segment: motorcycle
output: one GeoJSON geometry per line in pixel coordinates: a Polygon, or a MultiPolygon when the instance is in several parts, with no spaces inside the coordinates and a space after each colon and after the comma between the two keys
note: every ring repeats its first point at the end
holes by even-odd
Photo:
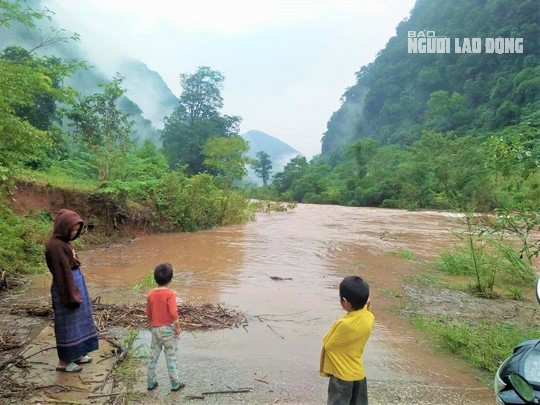
{"type": "MultiPolygon", "coordinates": [[[[511,356],[504,361],[499,368],[495,376],[494,387],[496,397],[497,405],[511,405],[534,404],[540,404],[540,339],[535,339],[522,342],[515,348],[511,356]]],[[[540,278],[536,286],[536,296],[540,305],[540,278]]]]}

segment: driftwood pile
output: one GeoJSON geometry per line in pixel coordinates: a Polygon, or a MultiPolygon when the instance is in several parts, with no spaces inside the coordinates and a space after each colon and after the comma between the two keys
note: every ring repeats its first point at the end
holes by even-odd
{"type": "MultiPolygon", "coordinates": [[[[206,329],[216,329],[236,327],[247,322],[244,314],[234,310],[224,308],[218,304],[189,302],[178,305],[178,310],[181,328],[185,330],[206,329]]],[[[144,303],[124,304],[105,304],[100,302],[99,296],[91,304],[96,325],[99,331],[102,332],[112,327],[123,327],[144,328],[148,326],[146,315],[146,307],[144,303]]],[[[53,318],[52,306],[50,300],[44,300],[37,303],[28,303],[18,304],[12,307],[10,314],[15,315],[53,318]]]]}

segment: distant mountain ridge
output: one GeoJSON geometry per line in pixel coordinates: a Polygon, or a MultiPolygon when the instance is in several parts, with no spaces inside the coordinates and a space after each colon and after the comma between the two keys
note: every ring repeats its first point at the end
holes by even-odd
{"type": "Polygon", "coordinates": [[[254,158],[259,151],[264,151],[268,153],[273,161],[277,161],[287,155],[297,155],[302,154],[289,145],[277,138],[264,132],[256,130],[249,130],[249,131],[241,135],[242,137],[250,142],[250,151],[247,155],[254,158]]]}
{"type": "MultiPolygon", "coordinates": [[[[283,170],[284,166],[294,157],[302,154],[286,143],[273,136],[258,130],[250,130],[247,132],[240,135],[250,143],[250,148],[248,154],[249,157],[256,158],[256,154],[261,151],[268,153],[272,162],[272,175],[283,170]]],[[[248,179],[258,184],[262,184],[262,181],[256,177],[252,170],[249,167],[248,172],[248,179]]]]}

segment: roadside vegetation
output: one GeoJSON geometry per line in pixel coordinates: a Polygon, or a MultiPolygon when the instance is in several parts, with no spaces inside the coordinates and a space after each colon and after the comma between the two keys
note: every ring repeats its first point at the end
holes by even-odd
{"type": "Polygon", "coordinates": [[[528,326],[502,319],[496,321],[487,318],[472,322],[459,321],[455,318],[441,316],[437,319],[428,319],[424,317],[419,317],[414,320],[414,325],[429,334],[439,346],[446,350],[456,354],[473,366],[490,373],[488,377],[490,384],[494,374],[503,361],[511,354],[515,346],[527,339],[537,339],[540,334],[540,323],[528,326]]]}

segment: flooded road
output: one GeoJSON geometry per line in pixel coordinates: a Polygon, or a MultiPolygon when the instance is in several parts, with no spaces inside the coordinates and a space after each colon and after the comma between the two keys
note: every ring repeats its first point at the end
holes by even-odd
{"type": "MultiPolygon", "coordinates": [[[[409,321],[398,315],[396,309],[404,278],[417,272],[453,241],[452,232],[460,229],[455,219],[440,213],[329,206],[299,205],[293,212],[258,214],[256,222],[190,234],[170,234],[146,236],[127,244],[82,253],[83,268],[92,298],[101,295],[104,302],[144,300],[144,294],[133,289],[160,261],[174,264],[175,275],[172,285],[180,301],[197,300],[222,303],[245,312],[249,320],[248,328],[207,332],[184,333],[179,341],[181,377],[188,385],[181,395],[194,395],[204,391],[249,387],[254,389],[253,393],[214,397],[198,403],[286,403],[325,404],[328,379],[318,377],[319,357],[322,338],[333,322],[344,314],[340,306],[337,287],[344,276],[358,274],[369,281],[376,324],[364,355],[371,404],[493,404],[494,398],[489,388],[474,379],[472,372],[464,363],[450,356],[431,353],[428,343],[411,329],[409,321]],[[413,252],[416,260],[408,261],[394,252],[405,249],[413,252]],[[274,282],[272,276],[293,279],[274,282]]],[[[148,403],[174,403],[176,398],[169,394],[164,368],[159,389],[152,393],[148,403]]],[[[139,340],[146,344],[150,333],[143,331],[139,340]]],[[[49,281],[43,280],[37,283],[48,286],[49,281]]],[[[146,388],[142,377],[140,389],[146,388]]]]}

